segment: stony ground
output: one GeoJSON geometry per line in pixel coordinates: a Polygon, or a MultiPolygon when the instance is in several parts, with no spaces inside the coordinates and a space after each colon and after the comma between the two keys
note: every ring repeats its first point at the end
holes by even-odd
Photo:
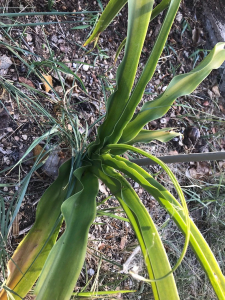
{"type": "MultiPolygon", "coordinates": [[[[19,16],[12,19],[1,17],[4,24],[8,25],[17,22],[25,24],[38,22],[38,25],[6,27],[0,32],[0,102],[0,165],[2,171],[0,181],[2,185],[1,196],[4,200],[6,209],[18,198],[19,183],[30,171],[34,163],[33,156],[40,153],[40,148],[36,147],[26,161],[9,172],[12,167],[24,154],[33,141],[50,128],[52,119],[59,123],[63,118],[64,104],[69,104],[70,112],[78,116],[79,130],[83,134],[87,123],[89,127],[105,114],[105,100],[114,87],[117,67],[122,60],[123,51],[114,65],[116,50],[126,35],[127,11],[125,7],[117,18],[101,36],[97,48],[84,48],[83,45],[96,21],[96,13],[60,16],[50,15],[19,16]],[[49,118],[37,111],[24,100],[26,96],[51,114],[49,118]],[[42,76],[30,72],[27,64],[32,65],[42,76]],[[63,66],[53,66],[56,61],[63,62],[63,66]],[[53,89],[42,79],[43,75],[53,89]],[[76,73],[76,80],[71,72],[76,73]],[[82,85],[86,88],[84,92],[82,85]]],[[[225,106],[219,87],[221,76],[218,71],[214,71],[191,96],[178,99],[164,118],[149,123],[148,128],[153,130],[172,127],[185,136],[181,139],[177,138],[166,144],[156,142],[142,147],[158,156],[170,154],[217,151],[225,151],[224,128],[225,106]]],[[[105,286],[109,289],[124,288],[137,288],[141,293],[128,299],[150,299],[151,292],[148,287],[133,280],[123,273],[117,274],[138,244],[128,223],[99,215],[91,229],[89,247],[86,263],[86,273],[82,273],[79,283],[82,287],[97,271],[99,265],[103,271],[97,281],[100,288],[105,286]],[[105,261],[106,256],[112,263],[105,261]]],[[[205,28],[200,1],[184,1],[179,11],[154,77],[147,87],[143,102],[152,99],[164,90],[174,75],[190,71],[207,54],[209,34],[205,28]]],[[[10,254],[34,222],[36,206],[43,192],[55,177],[60,163],[71,155],[70,143],[68,139],[57,137],[49,142],[55,145],[54,153],[44,167],[34,172],[31,178],[28,189],[8,239],[7,249],[10,254]]],[[[192,215],[203,232],[207,233],[211,226],[207,223],[213,214],[202,205],[206,199],[213,200],[214,191],[209,188],[220,180],[225,166],[223,162],[216,163],[202,162],[179,165],[175,164],[171,166],[181,184],[190,188],[184,188],[192,215]],[[207,190],[202,188],[207,181],[207,190]],[[209,196],[209,189],[213,199],[209,196]]],[[[198,266],[190,251],[186,262],[187,268],[182,267],[187,274],[177,271],[177,280],[180,284],[181,299],[198,299],[203,289],[207,291],[203,299],[214,299],[202,273],[196,274],[201,280],[190,281],[198,266]]],[[[4,12],[37,12],[50,11],[46,1],[16,1],[0,0],[4,12]]],[[[101,3],[104,7],[107,1],[78,1],[74,3],[65,0],[54,3],[52,10],[68,12],[100,11],[101,3]]],[[[147,194],[137,184],[133,183],[135,189],[159,226],[165,225],[168,217],[159,207],[152,197],[147,194]]],[[[140,71],[148,57],[163,20],[164,14],[160,14],[150,25],[140,64],[140,71]]],[[[182,248],[182,238],[170,223],[162,233],[172,260],[177,260],[176,246],[182,248]],[[171,239],[178,241],[174,248],[168,243],[171,239]]],[[[153,167],[149,170],[173,192],[171,184],[159,168],[153,167]]],[[[112,198],[100,208],[112,213],[118,203],[112,198]]],[[[140,273],[145,274],[141,256],[137,255],[131,266],[138,267],[140,273]]],[[[109,196],[109,192],[102,184],[98,202],[109,196]]],[[[64,118],[66,131],[70,132],[71,128],[68,120],[64,118]]],[[[90,140],[95,136],[97,125],[89,133],[90,140]]],[[[46,143],[41,142],[38,147],[45,147],[46,143]]],[[[95,283],[93,278],[88,287],[95,283]]],[[[211,241],[213,236],[207,234],[211,241]]]]}

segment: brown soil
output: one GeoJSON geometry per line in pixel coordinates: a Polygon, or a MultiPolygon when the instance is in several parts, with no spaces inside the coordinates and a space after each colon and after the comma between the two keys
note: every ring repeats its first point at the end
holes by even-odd
{"type": "MultiPolygon", "coordinates": [[[[27,27],[26,35],[22,35],[23,27],[15,27],[10,33],[14,40],[23,48],[32,52],[28,56],[22,55],[23,60],[38,62],[36,55],[46,60],[51,57],[48,44],[56,60],[63,61],[83,82],[88,91],[89,96],[81,90],[79,83],[71,99],[71,109],[77,112],[82,129],[96,121],[98,117],[105,113],[104,95],[102,91],[103,76],[111,86],[115,84],[116,69],[122,58],[122,52],[115,66],[114,59],[116,50],[126,34],[126,19],[127,11],[125,7],[122,12],[101,36],[98,44],[100,48],[92,50],[90,45],[86,50],[81,47],[88,36],[91,27],[81,30],[72,29],[77,23],[64,23],[78,20],[76,16],[43,16],[19,17],[20,22],[26,23],[41,22],[53,22],[43,28],[41,26],[27,27]],[[90,67],[84,68],[85,64],[79,67],[79,61],[86,63],[90,67]]],[[[214,116],[224,119],[225,109],[218,88],[221,76],[215,70],[201,85],[194,93],[194,97],[185,97],[178,100],[164,118],[147,124],[149,129],[161,129],[165,127],[176,127],[179,132],[184,133],[184,140],[175,139],[166,145],[162,143],[154,143],[150,145],[146,145],[145,149],[158,156],[162,156],[166,154],[199,152],[225,149],[225,136],[219,134],[223,129],[223,125],[215,120],[208,120],[205,116],[214,116]],[[189,134],[194,131],[200,133],[200,138],[192,139],[189,134]],[[189,108],[185,108],[180,104],[186,104],[189,108]],[[218,138],[214,139],[213,135],[217,134],[218,138]]],[[[179,11],[180,17],[176,19],[163,54],[164,58],[159,65],[158,71],[153,79],[148,85],[146,90],[151,95],[146,95],[143,102],[151,99],[164,90],[174,75],[192,70],[194,64],[200,62],[206,53],[202,50],[205,46],[208,36],[202,17],[200,13],[202,8],[201,1],[190,1],[188,6],[184,2],[179,11]],[[191,56],[194,52],[198,52],[195,56],[191,56]]],[[[47,122],[45,118],[38,120],[29,114],[25,105],[19,108],[9,95],[2,88],[1,92],[0,121],[0,160],[2,170],[13,166],[24,153],[34,139],[42,134],[47,122]]],[[[97,217],[96,222],[104,222],[104,226],[93,225],[90,232],[90,240],[89,247],[99,251],[102,255],[116,261],[115,265],[104,263],[102,268],[106,275],[101,284],[116,289],[121,279],[123,288],[130,288],[131,282],[122,274],[118,275],[116,264],[122,265],[127,259],[137,244],[131,228],[128,223],[107,218],[97,217]]],[[[22,203],[18,218],[19,229],[15,236],[12,232],[10,236],[9,248],[11,252],[34,222],[36,206],[43,192],[54,179],[41,168],[32,176],[27,193],[22,203]]],[[[11,58],[13,64],[3,76],[17,87],[27,93],[27,89],[22,84],[26,78],[30,80],[27,84],[40,91],[44,92],[39,77],[28,74],[26,66],[3,45],[0,49],[0,54],[11,58]]],[[[180,166],[174,165],[173,168],[182,184],[190,183],[184,175],[189,171],[189,175],[201,180],[212,180],[212,164],[192,164],[180,166]]],[[[52,8],[58,11],[99,11],[98,1],[65,1],[56,1],[52,8]]],[[[163,225],[168,215],[162,211],[152,197],[147,194],[142,188],[132,183],[135,189],[141,196],[143,202],[152,213],[154,219],[159,226],[163,225]]],[[[20,0],[20,8],[13,8],[18,6],[18,1],[13,0],[7,2],[8,12],[17,12],[21,10],[41,12],[48,11],[47,1],[20,0]]],[[[141,67],[146,61],[162,22],[164,13],[154,20],[150,26],[140,65],[141,67]]],[[[21,180],[28,173],[34,163],[31,158],[20,168],[16,167],[7,177],[5,172],[0,179],[2,183],[18,182],[18,172],[21,180]]],[[[61,113],[60,106],[56,107],[49,99],[54,98],[51,91],[50,95],[40,96],[39,101],[58,121],[61,113]]],[[[192,202],[189,208],[194,211],[193,215],[201,229],[206,230],[207,226],[202,212],[192,202]]],[[[68,142],[57,139],[51,142],[60,145],[59,154],[66,159],[70,154],[68,142]]],[[[99,258],[89,254],[87,258],[87,269],[96,271],[99,262],[99,258]]],[[[173,191],[168,180],[161,172],[159,168],[151,168],[152,172],[173,191]]],[[[48,67],[43,67],[45,71],[52,75],[54,88],[60,92],[61,82],[48,67]]],[[[12,201],[17,188],[8,188],[2,195],[8,194],[8,202],[12,201]]],[[[72,87],[73,82],[69,76],[62,75],[67,89],[72,87]]],[[[138,299],[150,299],[151,291],[147,287],[138,299]]],[[[102,187],[98,202],[107,197],[109,191],[102,187]]],[[[119,204],[112,198],[103,208],[112,208],[119,204]]],[[[223,9],[222,0],[217,0],[216,8],[219,16],[223,9]]],[[[78,287],[86,285],[84,274],[79,281],[78,287]]],[[[132,281],[133,287],[141,290],[143,285],[132,281]]],[[[138,261],[143,273],[142,261],[139,256],[138,261]]],[[[221,171],[217,166],[213,177],[221,171]]],[[[0,6],[5,6],[5,0],[0,0],[0,6]]],[[[214,9],[214,4],[208,2],[210,9],[214,9]]],[[[5,24],[13,21],[5,18],[5,24]]],[[[9,39],[4,37],[3,41],[10,43],[9,39]]],[[[109,1],[101,1],[104,6],[109,1]]],[[[188,299],[184,294],[182,299],[188,299]]],[[[90,272],[86,275],[91,278],[90,272]]]]}

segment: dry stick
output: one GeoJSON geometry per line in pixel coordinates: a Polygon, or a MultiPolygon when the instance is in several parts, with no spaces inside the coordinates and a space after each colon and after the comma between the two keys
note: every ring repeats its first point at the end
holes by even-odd
{"type": "MultiPolygon", "coordinates": [[[[225,160],[225,152],[212,152],[210,153],[199,153],[195,154],[179,155],[163,156],[165,157],[157,157],[165,163],[175,163],[188,162],[207,161],[221,160],[225,160]]],[[[130,161],[139,165],[140,166],[149,165],[153,165],[157,164],[155,162],[148,158],[143,158],[145,159],[133,159],[130,161]]]]}

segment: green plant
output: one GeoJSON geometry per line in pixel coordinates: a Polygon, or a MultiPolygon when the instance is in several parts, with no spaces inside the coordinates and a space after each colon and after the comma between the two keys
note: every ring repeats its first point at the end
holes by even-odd
{"type": "MultiPolygon", "coordinates": [[[[214,256],[205,240],[194,223],[189,217],[186,203],[181,189],[174,175],[164,163],[152,155],[131,145],[137,142],[148,142],[152,140],[153,133],[142,128],[150,121],[162,117],[169,109],[177,97],[190,94],[213,69],[219,68],[225,59],[225,43],[219,43],[201,63],[189,73],[174,77],[163,94],[159,95],[155,100],[145,103],[139,112],[135,114],[135,110],[142,98],[147,84],[152,78],[159,58],[163,50],[171,27],[181,0],[164,0],[153,10],[154,0],[128,0],[128,27],[124,58],[117,72],[117,85],[114,92],[107,101],[107,111],[104,122],[100,126],[95,141],[90,144],[87,143],[87,135],[83,138],[74,126],[74,137],[76,146],[73,157],[61,166],[57,180],[46,190],[38,205],[35,224],[20,244],[8,264],[9,277],[0,296],[1,300],[7,298],[7,293],[13,294],[15,300],[24,297],[39,277],[35,290],[36,300],[55,299],[70,299],[84,262],[89,229],[96,215],[96,196],[98,192],[98,179],[102,180],[119,202],[133,227],[142,251],[148,273],[149,279],[139,278],[151,284],[155,299],[166,300],[179,298],[174,278],[173,272],[180,264],[190,243],[209,279],[218,298],[225,299],[225,279],[214,256]],[[157,200],[169,213],[186,238],[183,250],[175,266],[171,268],[167,255],[156,227],[149,214],[132,187],[121,173],[131,178],[137,182],[157,200]],[[142,155],[154,161],[164,169],[172,181],[180,198],[181,204],[176,200],[174,196],[141,167],[120,156],[126,151],[131,151],[142,155]],[[144,69],[136,85],[133,90],[134,81],[151,14],[157,15],[168,6],[168,10],[163,25],[144,69]],[[60,238],[55,242],[63,219],[66,224],[66,229],[60,238]]],[[[111,0],[99,20],[92,34],[86,43],[92,42],[109,24],[126,3],[126,0],[111,0]]],[[[175,133],[159,131],[159,138],[165,142],[175,133]]],[[[53,134],[58,130],[57,126],[52,130],[53,134]]]]}

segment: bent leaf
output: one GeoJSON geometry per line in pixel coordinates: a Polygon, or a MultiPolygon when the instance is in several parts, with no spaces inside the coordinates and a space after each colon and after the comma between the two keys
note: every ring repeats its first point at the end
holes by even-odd
{"type": "Polygon", "coordinates": [[[37,296],[36,300],[47,300],[51,299],[58,300],[62,300],[70,299],[84,262],[86,251],[89,229],[96,215],[96,200],[95,200],[98,190],[98,181],[96,176],[89,172],[87,167],[81,167],[75,171],[74,175],[77,177],[76,189],[76,193],[64,202],[61,209],[66,223],[66,229],[51,251],[45,264],[35,289],[35,293],[37,296]]]}
{"type": "Polygon", "coordinates": [[[85,43],[84,46],[88,45],[90,43],[94,40],[97,39],[101,32],[105,30],[114,18],[119,12],[127,2],[129,0],[110,0],[108,4],[104,10],[100,18],[99,19],[97,24],[94,30],[91,35],[85,43]]]}
{"type": "Polygon", "coordinates": [[[123,60],[118,69],[117,74],[117,86],[115,91],[108,100],[106,117],[104,123],[98,128],[98,135],[95,142],[91,146],[89,149],[89,154],[99,151],[104,144],[116,142],[120,137],[122,133],[123,127],[119,130],[115,131],[115,126],[120,118],[127,104],[134,81],[142,49],[144,42],[150,19],[154,0],[128,0],[128,21],[127,40],[125,48],[125,52],[123,60]]]}
{"type": "MultiPolygon", "coordinates": [[[[116,16],[123,7],[128,1],[129,0],[110,0],[110,1],[103,12],[93,32],[86,42],[85,42],[84,46],[86,46],[95,40],[96,41],[101,33],[102,32],[104,31],[116,16]]],[[[156,17],[164,10],[168,7],[171,1],[172,0],[162,0],[153,10],[151,18],[151,21],[156,17]]],[[[125,38],[124,40],[120,46],[120,47],[127,42],[125,38]]]]}
{"type": "MultiPolygon", "coordinates": [[[[185,214],[183,212],[182,207],[178,201],[171,195],[169,191],[158,182],[148,173],[144,169],[137,165],[121,157],[117,156],[116,155],[115,159],[120,162],[125,163],[127,167],[125,168],[120,164],[116,165],[118,169],[135,180],[148,192],[152,195],[152,185],[158,190],[158,196],[154,194],[155,199],[165,208],[183,233],[185,234],[186,230],[185,214]]],[[[217,296],[219,300],[225,299],[225,278],[210,248],[202,235],[192,220],[190,220],[190,243],[209,279],[212,285],[217,296]]]]}
{"type": "Polygon", "coordinates": [[[135,138],[127,143],[131,145],[137,143],[148,143],[154,140],[157,140],[163,142],[167,142],[174,138],[175,137],[180,136],[181,134],[177,132],[171,131],[168,128],[167,130],[163,129],[161,130],[141,130],[135,138]]]}
{"type": "Polygon", "coordinates": [[[154,100],[144,104],[140,111],[127,126],[124,131],[119,143],[125,143],[129,141],[135,137],[139,133],[143,126],[152,120],[162,117],[169,109],[175,100],[179,97],[192,93],[197,87],[209,74],[213,69],[219,68],[225,59],[225,43],[218,43],[206,58],[194,69],[190,72],[186,74],[175,76],[172,80],[164,93],[154,100]]]}
{"type": "MultiPolygon", "coordinates": [[[[62,165],[59,170],[59,175],[55,182],[45,191],[37,207],[36,218],[35,222],[29,233],[27,235],[21,242],[8,263],[8,268],[9,276],[5,285],[16,293],[24,298],[37,279],[48,255],[52,248],[56,240],[61,222],[59,218],[61,205],[65,199],[67,194],[67,186],[69,178],[71,166],[71,159],[62,165]]],[[[5,300],[8,298],[5,290],[0,293],[0,299],[5,300]]],[[[14,296],[15,300],[22,298],[14,296]]]]}
{"type": "Polygon", "coordinates": [[[118,200],[126,213],[133,227],[142,250],[143,255],[149,275],[155,299],[166,300],[170,299],[172,300],[179,299],[174,279],[172,274],[170,274],[171,268],[164,248],[154,223],[147,211],[135,192],[128,183],[122,176],[106,165],[102,165],[102,171],[98,168],[92,168],[96,174],[108,187],[118,200]],[[165,276],[165,278],[161,278],[165,276]]]}

